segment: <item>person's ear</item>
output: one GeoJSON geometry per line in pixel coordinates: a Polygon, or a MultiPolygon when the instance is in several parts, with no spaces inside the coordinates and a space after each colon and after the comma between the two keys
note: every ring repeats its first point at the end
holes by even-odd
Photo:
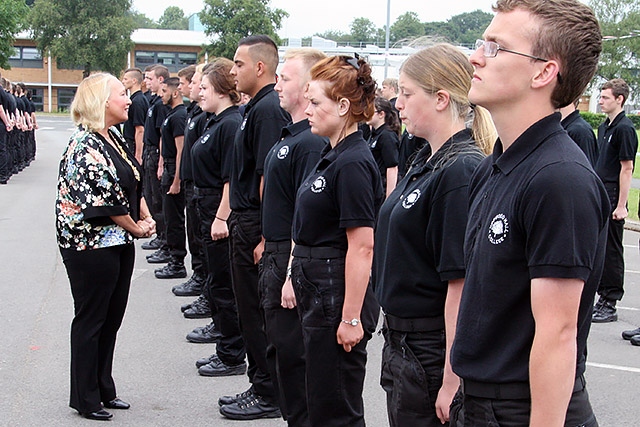
{"type": "Polygon", "coordinates": [[[532,84],[532,88],[540,88],[548,85],[552,83],[560,73],[560,68],[558,62],[555,60],[550,60],[545,62],[543,66],[537,70],[533,77],[532,84]]]}
{"type": "Polygon", "coordinates": [[[450,101],[450,95],[447,91],[441,90],[440,90],[435,94],[436,98],[436,111],[444,111],[449,107],[450,101]]]}
{"type": "Polygon", "coordinates": [[[338,102],[338,115],[341,117],[345,116],[349,111],[350,107],[350,102],[349,100],[345,98],[341,98],[338,102]]]}

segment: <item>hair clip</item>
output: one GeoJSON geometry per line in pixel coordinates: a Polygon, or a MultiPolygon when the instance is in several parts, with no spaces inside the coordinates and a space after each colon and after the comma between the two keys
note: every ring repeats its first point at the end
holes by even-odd
{"type": "Polygon", "coordinates": [[[358,58],[343,56],[344,60],[350,65],[352,66],[357,70],[361,69],[358,63],[358,58]]]}

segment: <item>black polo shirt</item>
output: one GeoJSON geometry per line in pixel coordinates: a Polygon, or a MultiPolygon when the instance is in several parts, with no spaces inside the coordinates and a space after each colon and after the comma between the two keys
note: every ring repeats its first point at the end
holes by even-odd
{"type": "Polygon", "coordinates": [[[9,108],[8,112],[13,114],[17,116],[18,115],[17,108],[17,104],[16,97],[12,94],[8,92],[5,92],[7,96],[7,100],[8,102],[9,108]]]}
{"type": "Polygon", "coordinates": [[[135,141],[135,128],[138,126],[144,126],[146,121],[147,113],[149,109],[149,102],[139,89],[130,96],[131,102],[128,113],[128,120],[124,122],[123,129],[123,135],[126,141],[135,141]]]}
{"type": "Polygon", "coordinates": [[[273,145],[279,140],[280,132],[291,120],[290,115],[280,107],[278,94],[273,89],[276,84],[269,84],[262,88],[251,100],[246,106],[242,123],[235,136],[232,169],[230,184],[230,206],[233,211],[260,210],[260,183],[266,156],[273,145]]]}
{"type": "Polygon", "coordinates": [[[210,188],[222,191],[224,185],[229,179],[233,157],[233,144],[236,133],[242,121],[242,117],[238,111],[238,107],[231,106],[216,116],[212,116],[206,123],[203,134],[193,145],[191,149],[191,157],[194,185],[199,188],[210,188]]]}
{"type": "Polygon", "coordinates": [[[464,130],[454,135],[429,159],[432,150],[427,146],[419,153],[416,165],[398,185],[381,207],[376,227],[372,281],[378,301],[387,314],[404,318],[423,318],[443,315],[449,281],[465,277],[463,246],[467,218],[468,200],[468,184],[475,169],[484,156],[473,140],[470,130],[464,130]]]}
{"type": "Polygon", "coordinates": [[[386,172],[388,168],[392,168],[398,165],[398,159],[399,139],[395,132],[391,131],[386,124],[384,124],[372,131],[368,143],[379,169],[383,184],[386,188],[386,172]]]}
{"type": "Polygon", "coordinates": [[[405,130],[402,135],[399,147],[398,162],[398,180],[402,179],[406,174],[410,167],[411,163],[416,155],[423,147],[427,146],[427,141],[423,138],[418,137],[409,133],[405,130]]]}
{"type": "MultiPolygon", "coordinates": [[[[9,121],[10,109],[10,103],[8,98],[9,96],[3,88],[0,88],[0,104],[3,108],[5,112],[5,114],[7,118],[9,121]]],[[[7,133],[6,129],[6,125],[8,124],[8,121],[5,123],[4,122],[0,123],[0,132],[3,136],[7,133]]]]}
{"type": "Polygon", "coordinates": [[[318,161],[321,153],[328,141],[324,138],[312,133],[307,119],[295,123],[283,128],[280,141],[273,146],[265,159],[264,174],[264,183],[262,203],[262,233],[266,240],[270,242],[290,241],[293,215],[297,190],[318,161]]]}
{"type": "Polygon", "coordinates": [[[371,153],[359,130],[349,135],[334,148],[328,144],[323,151],[321,159],[314,170],[304,181],[297,193],[292,230],[292,237],[296,244],[307,246],[332,247],[344,250],[348,248],[346,230],[350,228],[365,227],[374,227],[377,213],[384,197],[379,171],[371,153]]]}
{"type": "Polygon", "coordinates": [[[161,128],[165,118],[170,108],[166,106],[162,103],[162,98],[157,95],[153,95],[150,100],[150,104],[144,126],[144,133],[143,138],[144,144],[153,147],[158,148],[161,134],[161,128]]]}
{"type": "MultiPolygon", "coordinates": [[[[626,115],[622,110],[611,123],[608,117],[598,128],[598,146],[600,151],[597,163],[595,169],[598,175],[605,184],[612,183],[619,184],[619,178],[621,167],[620,161],[630,160],[635,161],[638,144],[637,134],[632,122],[626,115]]],[[[615,210],[615,205],[611,207],[615,210]]]]}
{"type": "Polygon", "coordinates": [[[583,152],[593,167],[595,167],[598,155],[598,147],[596,138],[592,128],[582,117],[579,111],[575,110],[561,121],[561,124],[570,136],[583,152]]]}
{"type": "Polygon", "coordinates": [[[182,104],[180,104],[170,110],[161,127],[162,145],[162,155],[165,160],[176,160],[177,150],[175,141],[176,137],[183,136],[186,123],[186,107],[182,104]]]}
{"type": "Polygon", "coordinates": [[[206,123],[209,116],[208,113],[203,112],[194,100],[187,108],[187,119],[184,134],[184,144],[180,166],[180,176],[182,180],[193,181],[193,176],[191,154],[191,149],[195,141],[199,139],[203,135],[206,123]]]}
{"type": "Polygon", "coordinates": [[[470,208],[465,240],[465,252],[467,271],[451,358],[453,371],[463,379],[494,383],[529,382],[529,358],[535,331],[535,324],[531,309],[531,280],[535,278],[567,278],[585,281],[578,316],[577,357],[577,376],[584,372],[586,342],[590,325],[594,297],[602,271],[609,207],[607,196],[601,182],[580,150],[560,125],[560,113],[554,113],[531,126],[504,153],[501,143],[497,142],[492,155],[480,163],[470,182],[470,208]]]}

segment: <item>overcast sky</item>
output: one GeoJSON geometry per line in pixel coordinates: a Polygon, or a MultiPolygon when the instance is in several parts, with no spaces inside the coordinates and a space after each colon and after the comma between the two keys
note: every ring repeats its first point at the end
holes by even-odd
{"type": "MultiPolygon", "coordinates": [[[[348,32],[350,24],[354,18],[365,17],[373,21],[377,27],[386,26],[387,0],[271,0],[271,8],[280,8],[288,12],[289,16],[283,23],[279,35],[284,38],[309,36],[329,30],[348,32]]],[[[390,24],[393,24],[398,16],[408,11],[417,12],[422,22],[443,21],[454,15],[479,9],[491,13],[491,6],[496,0],[391,0],[390,24]]],[[[187,16],[202,10],[203,6],[203,0],[178,1],[174,0],[133,0],[134,8],[152,19],[157,20],[166,8],[174,5],[182,8],[187,16]]]]}

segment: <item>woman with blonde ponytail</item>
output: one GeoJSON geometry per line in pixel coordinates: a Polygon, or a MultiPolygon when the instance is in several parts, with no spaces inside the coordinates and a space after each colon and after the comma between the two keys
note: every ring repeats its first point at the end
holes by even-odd
{"type": "Polygon", "coordinates": [[[430,143],[419,152],[410,169],[381,207],[375,233],[373,283],[376,295],[385,315],[382,372],[381,384],[387,394],[388,417],[391,426],[440,426],[449,421],[449,407],[460,383],[448,361],[465,274],[463,244],[467,219],[468,183],[477,165],[491,151],[496,135],[487,110],[471,105],[467,96],[474,71],[465,55],[452,45],[438,44],[411,55],[401,67],[399,79],[400,93],[395,104],[409,133],[425,139],[430,143]],[[470,129],[465,126],[470,117],[472,124],[470,129]]]}

